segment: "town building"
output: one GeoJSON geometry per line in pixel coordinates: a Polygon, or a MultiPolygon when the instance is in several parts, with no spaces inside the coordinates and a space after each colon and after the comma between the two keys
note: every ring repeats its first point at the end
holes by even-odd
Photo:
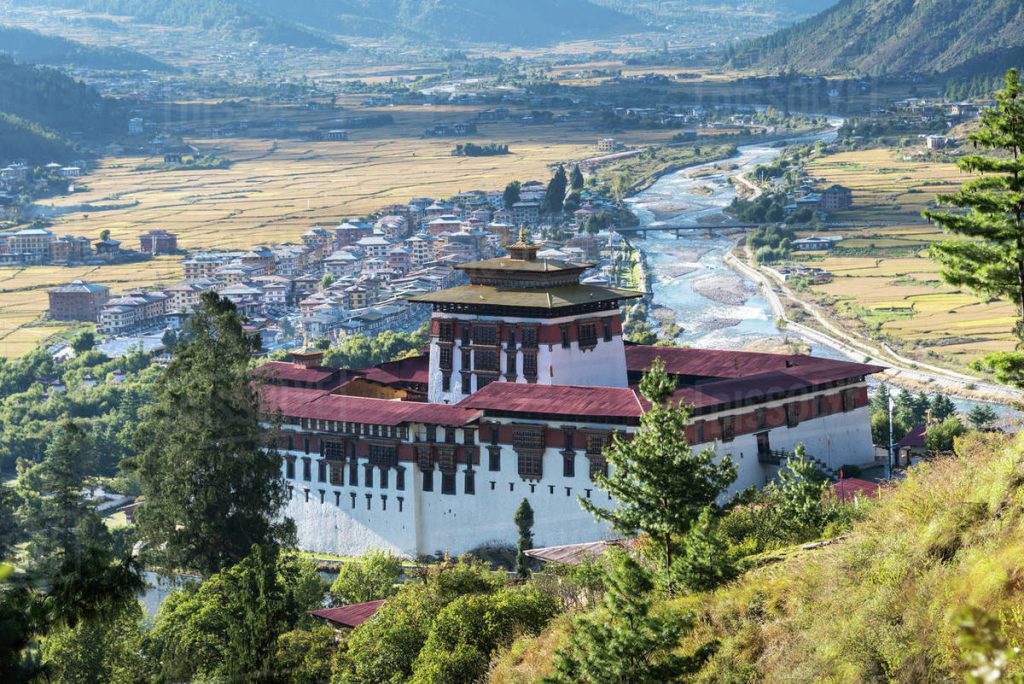
{"type": "Polygon", "coordinates": [[[152,230],[144,234],[140,235],[140,252],[155,256],[159,255],[172,254],[177,252],[177,235],[164,230],[152,230]]]}
{"type": "Polygon", "coordinates": [[[678,385],[673,399],[694,406],[686,437],[694,449],[712,448],[719,457],[731,456],[740,473],[729,493],[768,483],[798,443],[828,471],[873,460],[866,379],[880,367],[806,356],[630,345],[623,343],[621,305],[642,293],[579,283],[589,265],[538,259],[538,248],[521,235],[506,257],[461,265],[470,283],[409,298],[432,307],[430,347],[424,355],[327,379],[318,359],[302,353],[294,363],[276,362],[261,367],[263,404],[282,455],[282,472],[289,494],[284,513],[296,522],[300,548],[324,553],[351,554],[379,547],[412,557],[440,552],[462,553],[487,544],[511,544],[515,538],[514,510],[526,497],[537,515],[533,533],[538,547],[607,539],[613,532],[580,507],[578,498],[614,505],[592,478],[608,469],[602,451],[614,433],[630,438],[648,404],[636,389],[643,374],[660,357],[678,385]]]}
{"type": "Polygon", "coordinates": [[[824,191],[821,195],[821,208],[826,212],[846,210],[852,206],[853,199],[853,195],[850,189],[840,185],[833,185],[824,191]]]}
{"type": "Polygon", "coordinates": [[[75,280],[68,284],[48,291],[49,303],[48,316],[54,320],[71,320],[95,322],[99,321],[100,312],[109,299],[109,288],[105,286],[91,283],[83,280],[75,280]]]}

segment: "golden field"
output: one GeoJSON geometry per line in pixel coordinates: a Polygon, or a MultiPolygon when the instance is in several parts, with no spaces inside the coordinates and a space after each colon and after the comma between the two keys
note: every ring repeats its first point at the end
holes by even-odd
{"type": "Polygon", "coordinates": [[[75,324],[67,322],[35,322],[48,305],[47,290],[67,283],[75,279],[83,279],[110,287],[114,295],[135,288],[167,285],[180,281],[183,276],[180,257],[161,257],[148,262],[131,264],[68,267],[58,266],[8,267],[0,268],[0,354],[7,357],[17,357],[29,351],[46,339],[65,331],[75,324]]]}

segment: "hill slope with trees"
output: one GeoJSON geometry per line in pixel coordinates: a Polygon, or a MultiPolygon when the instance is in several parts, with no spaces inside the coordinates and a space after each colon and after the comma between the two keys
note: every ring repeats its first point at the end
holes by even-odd
{"type": "Polygon", "coordinates": [[[732,59],[733,65],[788,69],[816,73],[847,71],[869,75],[890,74],[923,74],[956,72],[969,65],[976,69],[1005,69],[1007,59],[1021,61],[1024,57],[1024,5],[1017,0],[844,0],[823,12],[794,26],[741,46],[732,59]]]}
{"type": "Polygon", "coordinates": [[[18,62],[56,66],[68,65],[87,68],[107,70],[140,70],[163,71],[173,70],[170,66],[140,53],[134,51],[116,47],[95,47],[57,36],[46,35],[22,28],[0,25],[0,53],[6,53],[18,62]]]}
{"type": "Polygon", "coordinates": [[[615,10],[599,6],[589,0],[521,0],[512,4],[501,0],[297,0],[290,2],[279,0],[224,1],[210,0],[45,0],[48,4],[132,17],[140,21],[167,25],[240,30],[266,42],[325,48],[338,46],[327,34],[378,37],[393,36],[421,38],[453,43],[469,41],[527,45],[545,44],[564,39],[576,39],[624,33],[642,29],[642,23],[615,10]]]}

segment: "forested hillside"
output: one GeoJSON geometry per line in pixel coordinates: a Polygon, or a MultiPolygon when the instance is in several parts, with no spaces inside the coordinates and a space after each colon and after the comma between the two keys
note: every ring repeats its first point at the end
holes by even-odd
{"type": "Polygon", "coordinates": [[[17,62],[58,66],[68,65],[87,68],[111,70],[150,70],[165,71],[173,69],[168,65],[135,51],[115,47],[98,47],[87,45],[60,37],[45,35],[25,29],[16,27],[0,26],[0,53],[6,53],[17,62]]]}
{"type": "Polygon", "coordinates": [[[52,68],[15,63],[9,56],[0,55],[0,140],[0,161],[4,162],[23,157],[32,162],[49,162],[57,158],[66,159],[72,146],[70,136],[80,134],[82,139],[93,141],[106,134],[124,130],[127,122],[127,113],[118,101],[101,97],[94,89],[52,68]]]}
{"type": "Polygon", "coordinates": [[[1008,56],[1019,55],[1024,43],[1024,4],[1017,0],[843,0],[837,5],[804,22],[741,46],[731,60],[735,66],[754,66],[812,72],[852,71],[863,74],[944,74],[973,64],[973,69],[1003,69],[1008,56]]]}
{"type": "Polygon", "coordinates": [[[502,0],[293,0],[252,0],[246,3],[235,0],[44,0],[54,6],[80,8],[117,15],[132,16],[142,21],[170,25],[230,29],[251,32],[264,41],[311,47],[329,47],[333,44],[324,34],[382,37],[386,36],[426,38],[447,42],[466,41],[532,45],[562,40],[617,34],[642,29],[642,23],[617,11],[599,6],[589,0],[523,0],[513,3],[502,0]]]}

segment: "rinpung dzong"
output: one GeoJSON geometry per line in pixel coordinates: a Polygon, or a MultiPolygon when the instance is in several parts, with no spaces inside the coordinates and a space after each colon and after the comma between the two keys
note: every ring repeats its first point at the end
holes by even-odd
{"type": "Polygon", "coordinates": [[[627,435],[636,430],[646,405],[636,386],[655,358],[661,357],[679,384],[674,398],[694,407],[687,438],[691,445],[731,455],[740,468],[734,491],[770,481],[784,456],[800,443],[828,470],[872,460],[866,378],[880,367],[805,356],[630,345],[622,338],[621,302],[643,296],[637,292],[579,283],[580,275],[589,265],[537,259],[538,248],[521,236],[507,257],[462,265],[471,284],[416,297],[433,306],[429,354],[351,372],[321,367],[319,353],[295,353],[293,362],[272,362],[259,367],[265,412],[279,415],[284,474],[291,496],[284,513],[296,521],[301,548],[344,555],[382,547],[410,557],[446,551],[457,554],[491,543],[507,544],[514,539],[513,512],[525,496],[535,511],[534,540],[539,547],[606,539],[612,531],[580,508],[577,497],[609,501],[591,479],[607,467],[601,451],[616,431],[627,435]]]}

